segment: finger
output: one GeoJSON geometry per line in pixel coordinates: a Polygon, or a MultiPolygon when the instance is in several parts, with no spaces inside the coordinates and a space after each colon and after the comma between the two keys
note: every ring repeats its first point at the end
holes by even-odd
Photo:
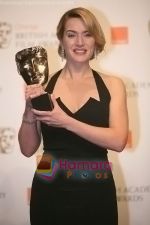
{"type": "Polygon", "coordinates": [[[44,94],[45,93],[46,93],[43,89],[40,89],[36,90],[31,94],[30,95],[31,98],[37,97],[44,94]]]}
{"type": "Polygon", "coordinates": [[[49,118],[49,117],[40,116],[36,116],[36,120],[39,121],[49,124],[50,123],[49,118]]]}
{"type": "Polygon", "coordinates": [[[28,85],[26,86],[30,89],[31,88],[35,88],[42,87],[41,84],[30,84],[32,85],[28,85]]]}
{"type": "Polygon", "coordinates": [[[41,87],[43,86],[39,84],[35,84],[33,85],[27,85],[27,88],[26,86],[25,91],[29,91],[27,92],[31,91],[35,91],[40,90],[44,91],[43,87],[41,87]]]}
{"type": "Polygon", "coordinates": [[[56,106],[58,106],[58,104],[54,95],[54,94],[49,95],[51,96],[51,99],[53,103],[55,109],[56,106]]]}
{"type": "Polygon", "coordinates": [[[32,111],[35,115],[40,116],[50,116],[51,114],[51,112],[49,111],[45,111],[37,110],[33,108],[32,111]]]}

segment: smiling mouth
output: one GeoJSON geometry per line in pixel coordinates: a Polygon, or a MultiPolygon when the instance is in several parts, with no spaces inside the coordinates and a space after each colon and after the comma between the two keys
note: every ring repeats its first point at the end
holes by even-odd
{"type": "Polygon", "coordinates": [[[77,54],[85,54],[87,51],[88,50],[82,49],[74,49],[73,52],[77,54]]]}

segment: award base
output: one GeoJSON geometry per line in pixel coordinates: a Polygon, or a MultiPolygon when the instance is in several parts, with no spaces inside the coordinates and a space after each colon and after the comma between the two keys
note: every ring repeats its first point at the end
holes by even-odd
{"type": "Polygon", "coordinates": [[[32,99],[31,100],[32,105],[34,109],[42,111],[50,111],[54,108],[51,98],[50,100],[50,95],[49,97],[48,93],[44,93],[46,94],[43,94],[39,96],[32,99]]]}

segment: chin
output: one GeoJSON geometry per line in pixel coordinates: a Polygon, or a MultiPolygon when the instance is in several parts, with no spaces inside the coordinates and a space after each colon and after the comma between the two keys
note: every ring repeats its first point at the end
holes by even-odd
{"type": "Polygon", "coordinates": [[[86,57],[85,59],[85,57],[83,58],[79,57],[81,58],[77,57],[75,58],[71,61],[78,63],[85,63],[89,62],[90,59],[86,57]]]}

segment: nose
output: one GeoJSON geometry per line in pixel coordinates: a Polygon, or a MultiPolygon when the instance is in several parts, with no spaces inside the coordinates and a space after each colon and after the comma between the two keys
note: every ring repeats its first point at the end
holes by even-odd
{"type": "Polygon", "coordinates": [[[84,41],[82,35],[80,34],[77,35],[76,44],[78,46],[83,46],[84,45],[84,41]]]}

